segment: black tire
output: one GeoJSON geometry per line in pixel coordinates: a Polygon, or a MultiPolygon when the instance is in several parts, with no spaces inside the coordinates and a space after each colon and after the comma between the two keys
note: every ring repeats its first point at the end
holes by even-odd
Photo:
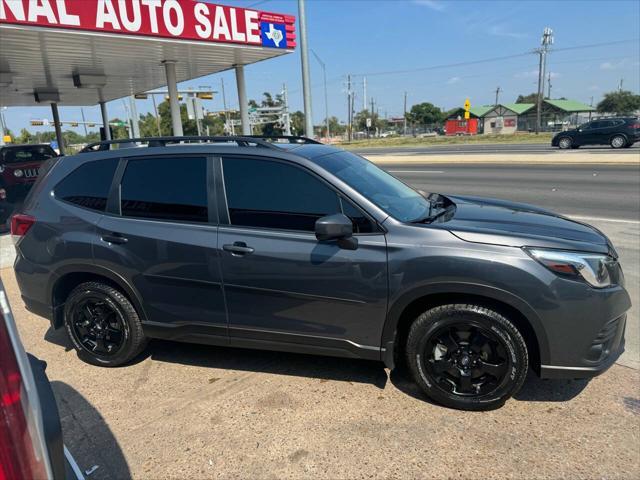
{"type": "Polygon", "coordinates": [[[79,358],[89,364],[107,367],[116,367],[127,363],[139,354],[145,347],[147,342],[138,314],[133,306],[123,293],[109,285],[98,282],[86,282],[78,286],[69,294],[64,307],[64,326],[79,358]]]}
{"type": "Polygon", "coordinates": [[[407,363],[415,381],[430,399],[440,404],[451,408],[471,411],[490,410],[501,407],[505,401],[518,392],[526,377],[528,369],[528,354],[525,341],[516,327],[504,316],[487,308],[470,304],[451,304],[433,308],[420,315],[411,325],[406,346],[407,363]],[[455,331],[459,333],[441,341],[442,336],[455,331]],[[487,342],[480,349],[478,338],[486,338],[487,342]],[[468,331],[468,337],[463,338],[464,331],[468,331]]]}
{"type": "Polygon", "coordinates": [[[617,149],[624,148],[627,144],[627,139],[622,135],[614,135],[610,140],[610,144],[612,148],[617,149]]]}
{"type": "Polygon", "coordinates": [[[571,138],[569,137],[561,137],[558,141],[558,147],[561,149],[569,149],[573,147],[573,142],[571,138]]]}

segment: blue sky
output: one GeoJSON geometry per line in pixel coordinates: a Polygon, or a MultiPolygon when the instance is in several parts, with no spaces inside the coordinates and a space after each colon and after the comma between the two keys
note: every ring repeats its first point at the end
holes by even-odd
{"type": "MultiPolygon", "coordinates": [[[[625,88],[640,94],[640,1],[571,0],[563,1],[440,1],[436,0],[384,1],[307,0],[307,12],[309,45],[327,65],[329,113],[343,120],[346,116],[346,74],[354,74],[357,110],[363,107],[363,77],[367,79],[367,95],[374,98],[381,115],[402,116],[404,91],[408,92],[408,105],[428,101],[446,109],[461,105],[468,96],[473,105],[493,103],[496,87],[501,86],[500,102],[513,102],[518,94],[527,94],[536,90],[537,74],[537,55],[521,55],[538,47],[543,28],[549,26],[554,30],[555,43],[548,63],[552,76],[552,97],[564,97],[596,104],[605,92],[617,89],[621,77],[625,88]],[[455,66],[450,65],[508,56],[503,60],[455,66]],[[634,40],[610,45],[573,48],[619,40],[634,40]]],[[[291,109],[302,109],[300,50],[293,54],[249,66],[246,70],[248,96],[257,99],[265,91],[277,93],[285,82],[288,86],[291,109]]],[[[292,0],[215,1],[213,2],[297,15],[297,2],[292,0]]],[[[50,118],[49,108],[5,109],[8,126],[16,133],[32,118],[50,118]]],[[[311,66],[314,123],[321,123],[325,110],[322,83],[322,71],[312,55],[311,66]]],[[[210,85],[217,89],[223,76],[231,106],[237,106],[234,77],[232,71],[184,83],[182,87],[210,85]]],[[[61,107],[61,120],[80,120],[79,108],[61,107]]],[[[109,103],[110,116],[124,118],[123,101],[109,103]]],[[[99,120],[99,111],[96,105],[84,108],[87,119],[99,120]]],[[[204,103],[209,110],[222,109],[221,97],[204,103]]],[[[151,102],[139,101],[139,114],[151,109],[151,102]]]]}

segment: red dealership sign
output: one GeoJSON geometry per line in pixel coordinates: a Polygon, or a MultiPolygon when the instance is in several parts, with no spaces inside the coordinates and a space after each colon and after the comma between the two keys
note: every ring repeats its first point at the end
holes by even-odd
{"type": "Polygon", "coordinates": [[[194,0],[0,0],[0,24],[28,25],[33,26],[120,34],[149,36],[169,39],[229,43],[277,48],[295,48],[295,17],[287,15],[213,4],[194,0]]]}

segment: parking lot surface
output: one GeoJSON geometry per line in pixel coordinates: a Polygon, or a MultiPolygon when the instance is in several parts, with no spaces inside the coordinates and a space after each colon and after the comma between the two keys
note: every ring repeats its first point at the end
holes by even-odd
{"type": "Polygon", "coordinates": [[[98,466],[89,479],[134,478],[364,478],[379,477],[514,478],[636,478],[640,467],[640,422],[639,373],[634,369],[619,365],[591,381],[541,381],[531,375],[520,393],[499,410],[483,413],[453,411],[427,402],[401,370],[390,373],[374,362],[153,341],[145,357],[125,368],[106,369],[83,364],[71,350],[62,331],[50,331],[46,321],[23,310],[11,269],[1,271],[26,349],[46,361],[60,407],[66,443],[84,470],[98,466]]]}

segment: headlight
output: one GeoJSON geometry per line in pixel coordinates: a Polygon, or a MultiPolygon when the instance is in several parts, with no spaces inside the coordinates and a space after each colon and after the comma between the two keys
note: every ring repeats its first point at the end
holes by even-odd
{"type": "Polygon", "coordinates": [[[15,177],[20,178],[23,176],[23,171],[20,169],[15,169],[13,173],[15,177]]]}
{"type": "Polygon", "coordinates": [[[593,287],[599,288],[603,288],[611,285],[611,279],[610,272],[615,266],[616,260],[609,256],[601,254],[539,249],[524,249],[528,254],[547,268],[555,273],[564,276],[580,277],[593,287]]]}

